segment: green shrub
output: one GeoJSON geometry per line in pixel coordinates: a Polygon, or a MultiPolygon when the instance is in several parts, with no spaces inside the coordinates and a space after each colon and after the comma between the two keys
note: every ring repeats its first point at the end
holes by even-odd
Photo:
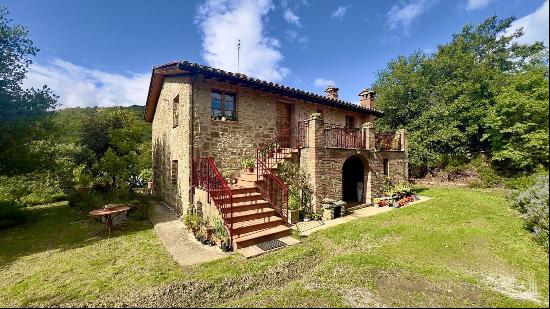
{"type": "Polygon", "coordinates": [[[539,176],[535,184],[519,194],[514,205],[514,206],[522,215],[525,221],[526,228],[533,233],[534,239],[548,250],[549,246],[549,179],[548,174],[544,176],[539,176]]]}
{"type": "Polygon", "coordinates": [[[1,230],[21,224],[25,222],[25,216],[20,205],[14,201],[0,201],[0,230],[1,230]]]}
{"type": "Polygon", "coordinates": [[[475,157],[470,161],[469,165],[469,169],[474,170],[478,176],[476,180],[472,181],[467,184],[471,187],[478,188],[487,188],[499,186],[503,184],[504,178],[500,176],[487,159],[483,156],[480,155],[475,157]]]}
{"type": "Polygon", "coordinates": [[[201,223],[201,218],[197,215],[190,213],[189,213],[184,216],[183,221],[184,225],[190,230],[194,232],[194,233],[200,229],[201,223]]]}
{"type": "Polygon", "coordinates": [[[32,174],[12,176],[0,176],[0,200],[15,201],[23,205],[29,206],[43,204],[51,203],[63,200],[67,197],[66,196],[58,180],[48,173],[32,173],[32,174]]]}

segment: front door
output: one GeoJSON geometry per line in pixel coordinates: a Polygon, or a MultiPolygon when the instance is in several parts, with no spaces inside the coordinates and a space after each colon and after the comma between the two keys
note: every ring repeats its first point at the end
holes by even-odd
{"type": "Polygon", "coordinates": [[[282,137],[282,147],[286,148],[290,147],[291,140],[290,139],[290,135],[288,131],[291,125],[292,107],[290,104],[279,102],[277,102],[276,107],[277,116],[276,119],[276,133],[278,137],[282,137]],[[289,136],[285,138],[286,134],[289,136]]]}

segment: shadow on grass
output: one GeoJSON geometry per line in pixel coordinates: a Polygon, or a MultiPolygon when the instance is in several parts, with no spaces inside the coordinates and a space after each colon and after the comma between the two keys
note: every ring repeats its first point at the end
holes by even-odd
{"type": "MultiPolygon", "coordinates": [[[[100,221],[90,218],[84,213],[72,208],[65,202],[26,208],[27,222],[19,226],[2,231],[0,235],[0,267],[5,267],[22,257],[50,250],[69,250],[86,246],[109,238],[106,225],[100,221]]],[[[112,230],[110,238],[115,238],[135,233],[152,228],[149,222],[130,219],[126,223],[112,230]]]]}

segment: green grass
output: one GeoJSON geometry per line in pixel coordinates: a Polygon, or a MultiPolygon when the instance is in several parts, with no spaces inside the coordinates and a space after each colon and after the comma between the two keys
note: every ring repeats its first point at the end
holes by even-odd
{"type": "Polygon", "coordinates": [[[106,229],[103,224],[93,222],[82,214],[68,207],[66,203],[58,203],[28,209],[31,222],[2,232],[0,236],[0,300],[0,306],[54,305],[74,301],[91,301],[113,293],[122,293],[173,280],[181,275],[181,271],[165,252],[160,242],[148,221],[129,221],[128,225],[122,229],[114,231],[111,238],[107,238],[106,229]]]}
{"type": "Polygon", "coordinates": [[[299,245],[250,260],[235,256],[201,265],[180,269],[169,259],[147,222],[134,222],[110,240],[100,234],[103,227],[81,218],[65,207],[57,206],[46,207],[36,221],[0,234],[0,305],[28,305],[61,304],[72,300],[93,304],[98,298],[105,299],[131,291],[125,304],[145,306],[247,306],[292,307],[317,306],[321,307],[372,306],[440,306],[548,307],[548,255],[523,228],[521,218],[512,210],[502,194],[472,189],[435,188],[422,191],[422,195],[433,196],[432,200],[372,217],[357,220],[312,234],[299,245]]]}

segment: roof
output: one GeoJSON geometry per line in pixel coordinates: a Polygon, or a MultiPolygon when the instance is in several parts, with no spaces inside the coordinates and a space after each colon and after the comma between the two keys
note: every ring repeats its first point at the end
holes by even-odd
{"type": "Polygon", "coordinates": [[[186,61],[172,62],[164,65],[153,67],[144,116],[145,121],[152,122],[162,86],[165,77],[180,76],[194,74],[201,74],[208,78],[226,82],[233,84],[260,90],[288,97],[352,111],[367,114],[378,116],[383,116],[382,112],[371,108],[367,108],[360,105],[338,99],[336,99],[275,83],[253,78],[241,73],[234,73],[186,61]]]}

